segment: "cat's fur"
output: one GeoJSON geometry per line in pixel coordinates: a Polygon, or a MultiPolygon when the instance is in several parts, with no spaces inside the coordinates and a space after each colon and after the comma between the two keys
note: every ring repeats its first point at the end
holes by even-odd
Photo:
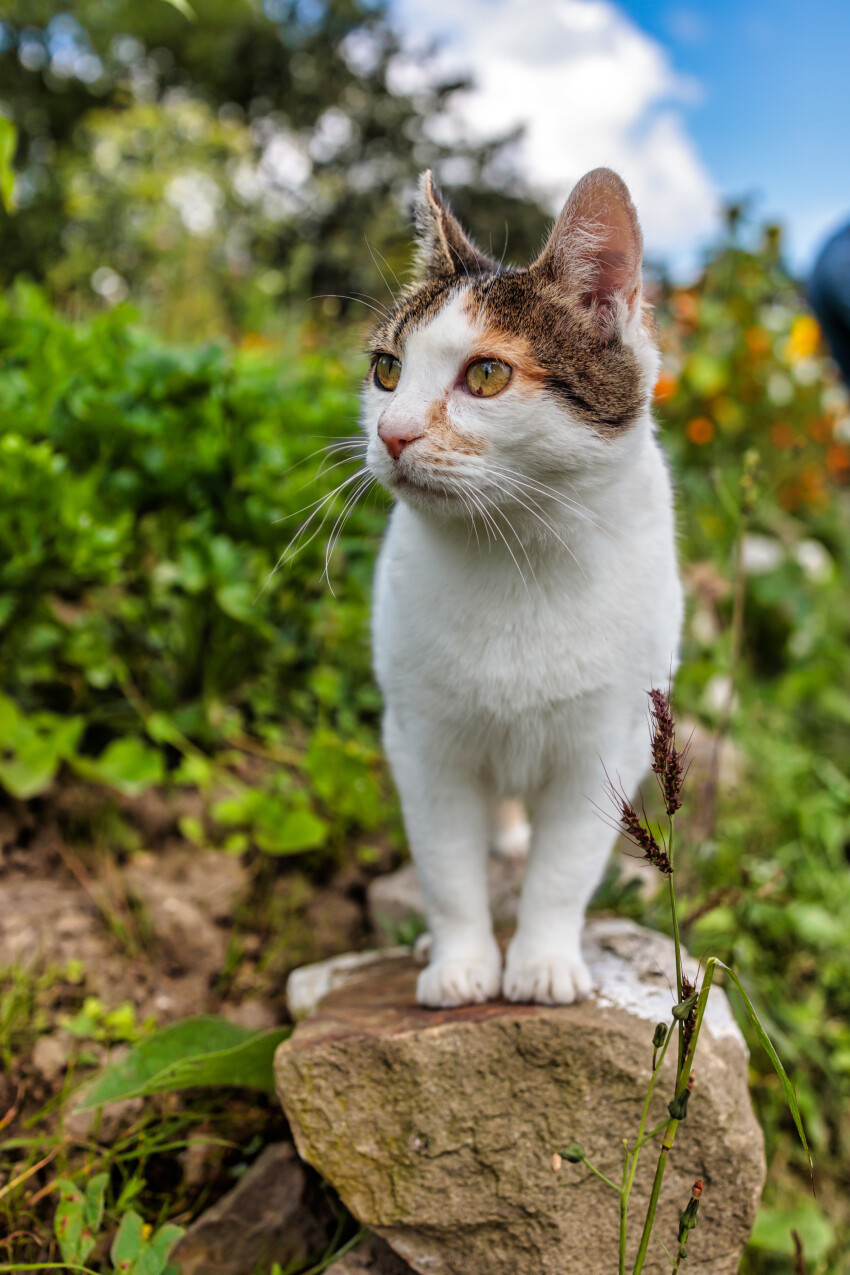
{"type": "Polygon", "coordinates": [[[373,336],[373,350],[401,360],[401,379],[393,392],[379,388],[371,371],[364,385],[362,413],[369,470],[397,499],[377,566],[373,622],[375,668],[385,703],[384,736],[427,909],[432,945],[430,964],[419,976],[418,999],[429,1006],[452,1006],[503,995],[513,1000],[568,1003],[591,990],[579,943],[585,908],[602,874],[614,840],[604,777],[634,791],[649,762],[646,691],[669,680],[677,661],[681,608],[670,481],[649,410],[659,361],[651,318],[641,296],[641,236],[629,192],[615,173],[596,169],[575,187],[540,257],[526,270],[499,267],[471,244],[425,173],[416,212],[423,282],[409,289],[373,336]],[[494,799],[519,796],[529,808],[532,826],[531,856],[505,970],[492,932],[485,873],[490,810],[494,799]],[[508,386],[493,398],[475,398],[462,379],[471,359],[499,358],[514,369],[508,386]]]}

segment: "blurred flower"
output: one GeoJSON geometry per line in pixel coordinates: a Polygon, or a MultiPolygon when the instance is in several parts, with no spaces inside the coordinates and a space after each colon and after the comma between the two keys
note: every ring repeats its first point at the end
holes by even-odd
{"type": "Polygon", "coordinates": [[[713,423],[708,417],[697,417],[688,422],[686,429],[686,434],[690,441],[697,445],[705,445],[711,442],[715,436],[715,428],[713,423]]]}
{"type": "Polygon", "coordinates": [[[802,314],[795,317],[792,324],[790,336],[784,346],[783,353],[787,361],[792,362],[809,358],[818,351],[820,340],[820,327],[812,315],[802,314]]]}
{"type": "Polygon", "coordinates": [[[662,370],[659,375],[654,390],[654,395],[657,400],[662,402],[670,399],[676,391],[677,385],[677,381],[674,375],[670,371],[662,370]]]}

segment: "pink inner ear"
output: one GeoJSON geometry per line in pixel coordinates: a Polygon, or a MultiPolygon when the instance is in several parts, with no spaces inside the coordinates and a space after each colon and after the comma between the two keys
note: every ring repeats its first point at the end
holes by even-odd
{"type": "Polygon", "coordinates": [[[626,186],[616,174],[606,169],[597,169],[583,177],[574,188],[554,228],[540,261],[554,266],[562,286],[579,294],[586,305],[596,304],[605,316],[610,315],[617,300],[622,298],[631,309],[639,291],[642,239],[636,213],[626,186]]]}

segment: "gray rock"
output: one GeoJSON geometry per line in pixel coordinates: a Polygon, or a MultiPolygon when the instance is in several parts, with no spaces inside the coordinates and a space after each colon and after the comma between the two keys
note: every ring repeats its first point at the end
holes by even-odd
{"type": "Polygon", "coordinates": [[[309,1186],[306,1172],[290,1143],[278,1143],[267,1146],[238,1185],[193,1223],[172,1254],[171,1261],[183,1275],[251,1275],[258,1269],[268,1270],[274,1261],[284,1267],[309,1261],[322,1251],[327,1241],[325,1228],[305,1201],[309,1186]]]}
{"type": "MultiPolygon", "coordinates": [[[[598,991],[583,1003],[568,1007],[525,1006],[496,1002],[440,1012],[415,1005],[416,966],[410,957],[392,956],[352,968],[277,1052],[278,1091],[301,1155],[332,1183],[355,1216],[383,1237],[421,1275],[564,1275],[611,1275],[617,1266],[618,1198],[581,1164],[552,1170],[552,1153],[577,1138],[603,1174],[619,1179],[623,1137],[634,1138],[650,1074],[652,1025],[670,1016],[673,954],[669,940],[627,922],[597,919],[587,926],[585,951],[598,991]]],[[[701,1275],[734,1275],[758,1205],[765,1172],[762,1139],[748,1099],[746,1051],[722,991],[713,992],[696,1059],[696,1086],[667,1168],[655,1230],[669,1247],[675,1242],[678,1219],[696,1177],[706,1183],[699,1226],[690,1239],[688,1269],[701,1275]]],[[[630,1257],[634,1254],[658,1153],[648,1145],[641,1159],[631,1204],[630,1257]]],[[[654,1095],[650,1127],[663,1120],[672,1085],[672,1057],[654,1095]]],[[[670,1263],[653,1241],[645,1275],[668,1275],[670,1263]]]]}

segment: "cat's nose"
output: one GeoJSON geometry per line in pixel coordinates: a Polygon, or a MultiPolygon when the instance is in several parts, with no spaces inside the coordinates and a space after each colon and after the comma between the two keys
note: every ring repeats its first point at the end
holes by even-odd
{"type": "Polygon", "coordinates": [[[397,424],[381,421],[378,428],[378,436],[384,443],[391,456],[397,460],[406,446],[424,435],[424,429],[410,423],[397,424]]]}

